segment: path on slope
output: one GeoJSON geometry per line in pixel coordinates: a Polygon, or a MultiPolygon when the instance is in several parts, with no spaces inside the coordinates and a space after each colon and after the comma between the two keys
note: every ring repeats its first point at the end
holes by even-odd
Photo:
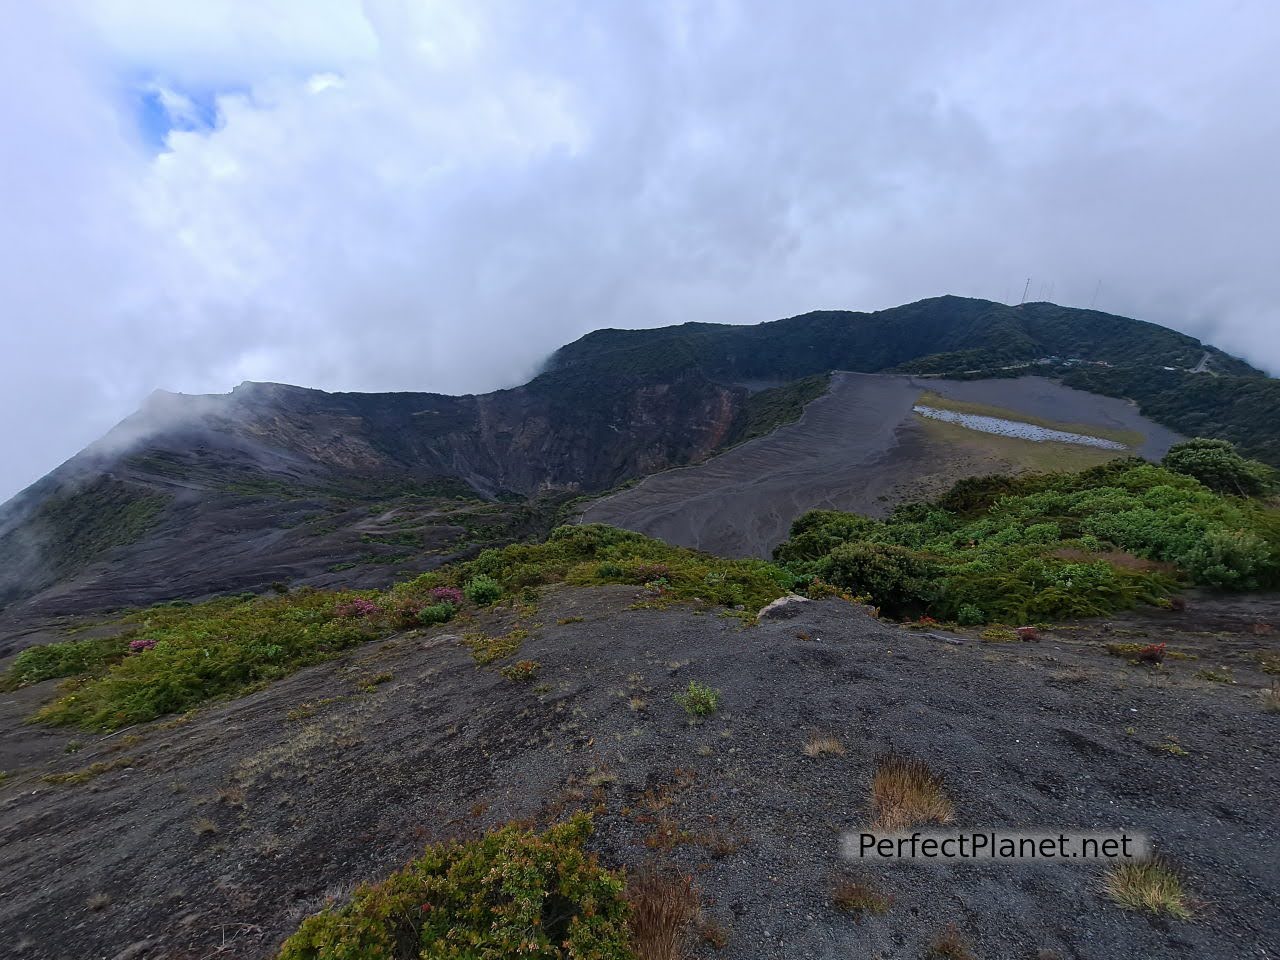
{"type": "Polygon", "coordinates": [[[931,378],[841,372],[834,374],[829,392],[808,405],[801,419],[696,466],[675,469],[648,477],[636,486],[592,503],[582,516],[583,521],[608,523],[676,543],[727,556],[765,556],[786,537],[792,519],[810,508],[830,508],[880,516],[904,500],[937,495],[961,477],[1026,469],[1008,449],[974,436],[957,443],[922,424],[911,408],[923,392],[931,391],[959,401],[994,405],[1031,417],[1139,433],[1145,438],[1136,453],[1158,459],[1178,435],[1142,417],[1131,403],[1074,390],[1040,377],[955,382],[931,378]]]}

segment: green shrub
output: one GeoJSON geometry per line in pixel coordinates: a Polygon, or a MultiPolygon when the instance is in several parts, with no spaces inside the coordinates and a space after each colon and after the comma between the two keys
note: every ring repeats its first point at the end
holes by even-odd
{"type": "Polygon", "coordinates": [[[673,699],[692,717],[700,717],[712,715],[718,710],[720,698],[720,692],[714,688],[691,680],[686,690],[675,694],[673,699]]]}
{"type": "Polygon", "coordinates": [[[122,659],[128,653],[129,641],[125,636],[113,638],[59,642],[29,648],[20,652],[5,674],[0,687],[15,688],[55,678],[102,672],[110,664],[122,659]]]}
{"type": "Polygon", "coordinates": [[[121,639],[128,644],[150,645],[107,666],[103,674],[71,683],[62,696],[41,709],[36,718],[53,723],[109,730],[184,710],[217,696],[240,693],[331,656],[355,644],[387,634],[389,627],[374,618],[335,617],[334,608],[354,595],[303,590],[248,602],[225,598],[185,607],[157,607],[123,618],[133,629],[121,639]]]}
{"type": "Polygon", "coordinates": [[[1253,589],[1263,585],[1268,580],[1268,572],[1275,560],[1273,548],[1260,537],[1246,530],[1209,529],[1200,540],[1179,557],[1182,565],[1195,582],[1226,589],[1253,589]]]}
{"type": "Polygon", "coordinates": [[[417,957],[426,960],[475,960],[519,957],[537,960],[632,960],[622,874],[601,868],[583,846],[591,831],[590,817],[581,814],[540,834],[512,825],[477,840],[435,846],[381,883],[359,887],[348,905],[331,907],[305,920],[282,946],[277,960],[364,960],[375,957],[417,957]]]}
{"type": "Polygon", "coordinates": [[[1141,603],[1160,603],[1183,582],[1228,589],[1262,589],[1280,583],[1280,512],[1263,501],[1220,495],[1193,478],[1131,457],[1080,472],[1017,477],[988,477],[962,481],[936,502],[900,505],[886,521],[814,510],[795,521],[791,538],[774,552],[795,577],[816,576],[870,597],[892,615],[910,616],[925,612],[942,620],[1019,622],[1099,615],[1141,603]]]}
{"type": "Polygon", "coordinates": [[[858,595],[869,595],[874,603],[892,615],[906,615],[912,611],[924,609],[937,590],[934,581],[938,572],[936,564],[908,548],[880,543],[851,542],[841,544],[814,564],[814,572],[824,581],[847,589],[858,595]]]}
{"type": "Polygon", "coordinates": [[[1243,496],[1257,496],[1266,493],[1272,485],[1272,469],[1263,464],[1246,459],[1238,454],[1229,442],[1221,440],[1198,438],[1173,445],[1163,458],[1162,465],[1171,470],[1194,478],[1214,491],[1243,496]]]}
{"type": "Polygon", "coordinates": [[[482,606],[494,603],[502,596],[503,590],[501,585],[492,577],[484,574],[480,574],[465,582],[464,593],[467,599],[482,606]]]}
{"type": "Polygon", "coordinates": [[[500,673],[507,679],[517,682],[529,682],[537,676],[541,668],[541,663],[534,660],[522,660],[500,669],[500,673]]]}
{"type": "Polygon", "coordinates": [[[425,606],[418,611],[417,620],[421,625],[433,625],[446,623],[454,617],[456,609],[452,603],[441,602],[425,606]]]}

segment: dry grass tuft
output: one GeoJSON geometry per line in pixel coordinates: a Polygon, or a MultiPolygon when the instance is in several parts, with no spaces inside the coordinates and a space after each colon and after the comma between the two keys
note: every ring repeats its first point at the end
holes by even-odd
{"type": "Polygon", "coordinates": [[[1269,687],[1261,692],[1263,703],[1263,709],[1269,713],[1280,713],[1280,683],[1274,683],[1269,687]]]}
{"type": "Polygon", "coordinates": [[[723,925],[713,919],[706,919],[698,925],[698,936],[701,941],[716,950],[721,950],[729,943],[729,934],[723,925]]]}
{"type": "Polygon", "coordinates": [[[700,915],[700,896],[690,877],[684,874],[664,875],[647,869],[629,881],[626,896],[631,908],[630,924],[633,949],[637,960],[683,960],[687,955],[691,937],[691,926],[700,915]]]}
{"type": "Polygon", "coordinates": [[[1149,860],[1141,863],[1127,863],[1108,869],[1103,878],[1103,891],[1122,908],[1167,915],[1179,919],[1191,919],[1192,911],[1189,899],[1177,875],[1159,860],[1149,860]]]}
{"type": "Polygon", "coordinates": [[[975,960],[974,955],[954,923],[950,923],[930,944],[926,956],[930,958],[940,958],[940,960],[975,960]]]}
{"type": "Polygon", "coordinates": [[[944,789],[943,780],[922,761],[895,754],[889,754],[880,758],[872,783],[871,798],[874,815],[873,826],[881,830],[892,831],[927,822],[948,823],[954,819],[954,808],[944,789]]]}
{"type": "Polygon", "coordinates": [[[892,900],[890,896],[882,893],[869,883],[848,879],[841,879],[836,882],[832,894],[832,902],[841,909],[853,915],[857,922],[861,923],[862,917],[867,914],[878,915],[884,914],[890,907],[892,900]]]}
{"type": "Polygon", "coordinates": [[[815,757],[826,755],[845,755],[846,749],[838,738],[827,736],[815,736],[808,738],[803,747],[803,751],[806,756],[815,757]]]}
{"type": "Polygon", "coordinates": [[[218,832],[217,824],[212,820],[208,818],[200,818],[192,824],[192,831],[199,836],[203,836],[215,834],[218,832]]]}
{"type": "Polygon", "coordinates": [[[673,818],[663,815],[655,819],[653,831],[644,840],[645,845],[651,849],[657,850],[670,851],[680,846],[693,844],[695,840],[694,834],[680,825],[678,821],[673,818]]]}

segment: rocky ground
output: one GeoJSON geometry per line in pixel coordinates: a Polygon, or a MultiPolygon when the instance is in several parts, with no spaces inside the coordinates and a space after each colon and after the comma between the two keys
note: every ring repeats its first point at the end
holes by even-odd
{"type": "Polygon", "coordinates": [[[472,623],[396,635],[239,699],[104,737],[23,724],[50,684],[0,695],[0,897],[0,954],[25,958],[268,958],[303,916],[362,881],[382,877],[430,841],[473,833],[517,817],[548,821],[580,806],[597,806],[595,848],[610,865],[673,864],[696,875],[707,919],[728,935],[721,950],[699,940],[695,956],[737,958],[919,957],[950,923],[982,958],[1276,957],[1280,951],[1277,797],[1280,715],[1264,713],[1260,691],[1271,683],[1280,644],[1267,625],[1280,620],[1280,598],[1193,598],[1188,609],[1059,626],[1035,642],[1006,643],[882,623],[838,599],[806,605],[797,618],[748,626],[713,609],[633,609],[634,588],[551,590],[534,611],[495,610],[472,623]],[[839,855],[840,835],[868,819],[868,788],[877,758],[891,749],[920,758],[944,776],[961,827],[1146,831],[1198,900],[1193,921],[1166,921],[1123,911],[1101,896],[1097,865],[851,867],[839,855]],[[539,677],[521,685],[475,663],[456,635],[463,630],[504,631],[518,615],[531,633],[517,656],[541,662],[539,677]],[[857,922],[831,905],[832,884],[844,875],[869,881],[893,899],[888,912],[857,922]],[[693,724],[671,698],[692,679],[721,690],[720,712],[693,724]],[[1186,656],[1155,670],[1106,653],[1106,643],[1152,641],[1186,656]],[[839,739],[845,754],[807,757],[802,746],[815,733],[839,739]]]}

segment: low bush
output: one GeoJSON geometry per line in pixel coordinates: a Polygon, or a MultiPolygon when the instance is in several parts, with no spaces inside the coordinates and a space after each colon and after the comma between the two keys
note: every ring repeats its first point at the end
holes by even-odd
{"type": "Polygon", "coordinates": [[[494,603],[502,596],[503,591],[501,585],[490,576],[480,574],[467,581],[463,591],[467,599],[482,606],[494,603]]]}
{"type": "Polygon", "coordinates": [[[105,659],[78,672],[85,674],[68,681],[60,697],[37,712],[36,718],[53,723],[109,730],[187,709],[213,697],[240,693],[390,631],[380,617],[349,612],[352,596],[314,591],[297,591],[291,594],[267,597],[248,602],[233,598],[180,607],[154,607],[123,618],[131,630],[118,641],[124,648],[142,640],[137,651],[114,661],[105,659]]]}
{"type": "Polygon", "coordinates": [[[840,545],[813,564],[813,572],[824,581],[860,594],[870,595],[880,607],[902,616],[927,608],[934,595],[938,571],[937,565],[925,556],[905,547],[889,544],[866,542],[848,542],[840,545]]]}
{"type": "Polygon", "coordinates": [[[329,908],[309,918],[283,944],[277,960],[365,960],[372,957],[417,957],[426,960],[470,960],[515,957],[543,960],[633,960],[622,874],[602,868],[583,846],[592,829],[589,816],[578,815],[541,833],[510,825],[471,842],[436,845],[383,882],[359,887],[348,904],[329,908]]]}
{"type": "Polygon", "coordinates": [[[500,669],[500,673],[507,679],[516,682],[528,682],[536,678],[541,668],[541,663],[534,660],[521,660],[500,669]]]}
{"type": "Polygon", "coordinates": [[[686,690],[675,694],[673,699],[692,717],[705,717],[713,714],[718,710],[720,699],[720,692],[714,688],[691,680],[686,690]]]}
{"type": "Polygon", "coordinates": [[[451,605],[456,609],[462,606],[464,599],[464,595],[462,591],[456,587],[450,586],[433,587],[429,592],[430,599],[436,603],[443,603],[451,605]]]}
{"type": "Polygon", "coordinates": [[[446,623],[452,619],[457,611],[454,604],[447,602],[441,602],[425,606],[417,612],[417,622],[424,625],[433,625],[446,623]]]}
{"type": "Polygon", "coordinates": [[[130,641],[123,636],[114,638],[59,642],[29,648],[19,653],[5,675],[1,686],[12,689],[50,679],[97,672],[120,660],[130,651],[130,641]]]}
{"type": "Polygon", "coordinates": [[[1274,487],[1274,470],[1258,461],[1248,460],[1238,454],[1229,442],[1215,439],[1197,438],[1173,445],[1161,461],[1163,466],[1171,470],[1194,478],[1209,488],[1218,492],[1247,496],[1258,496],[1269,492],[1274,487]]]}
{"type": "Polygon", "coordinates": [[[775,558],[797,577],[817,577],[866,596],[889,615],[912,618],[922,613],[971,625],[992,621],[1021,623],[1104,614],[1137,604],[1165,602],[1180,585],[1195,584],[1225,589],[1258,589],[1280,584],[1280,512],[1263,500],[1222,495],[1189,476],[1136,459],[1121,459],[1078,473],[980,478],[962,481],[936,502],[901,505],[884,521],[831,511],[812,511],[795,520],[790,539],[775,550],[775,558]]]}
{"type": "Polygon", "coordinates": [[[1137,660],[1141,662],[1158,666],[1164,662],[1166,655],[1166,643],[1162,642],[1160,643],[1154,643],[1145,645],[1137,652],[1136,656],[1137,660]]]}

